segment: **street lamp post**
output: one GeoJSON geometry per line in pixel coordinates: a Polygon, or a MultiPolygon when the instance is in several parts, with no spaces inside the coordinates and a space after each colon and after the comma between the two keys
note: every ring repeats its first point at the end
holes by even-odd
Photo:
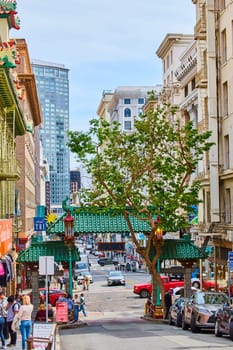
{"type": "MultiPolygon", "coordinates": [[[[156,296],[156,300],[155,313],[155,317],[157,318],[161,318],[163,317],[163,313],[161,304],[160,295],[160,288],[158,284],[157,283],[156,296]]],[[[155,242],[157,246],[158,247],[160,248],[163,244],[163,230],[159,227],[157,227],[155,231],[155,242]]],[[[157,271],[160,275],[160,258],[158,258],[157,263],[157,271]]]]}
{"type": "Polygon", "coordinates": [[[74,223],[74,219],[71,215],[70,211],[68,211],[67,215],[64,219],[65,232],[64,241],[67,246],[69,250],[69,293],[72,297],[73,291],[73,282],[72,263],[72,248],[74,244],[74,234],[73,229],[74,223]]]}

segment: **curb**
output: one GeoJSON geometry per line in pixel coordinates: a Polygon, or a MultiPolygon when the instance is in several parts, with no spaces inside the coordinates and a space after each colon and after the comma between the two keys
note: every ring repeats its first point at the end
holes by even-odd
{"type": "Polygon", "coordinates": [[[166,319],[158,319],[146,316],[144,316],[140,317],[140,318],[146,321],[148,321],[159,324],[168,324],[168,320],[166,319]]]}

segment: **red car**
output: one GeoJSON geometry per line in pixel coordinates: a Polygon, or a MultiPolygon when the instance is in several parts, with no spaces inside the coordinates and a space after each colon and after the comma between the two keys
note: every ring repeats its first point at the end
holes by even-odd
{"type": "MultiPolygon", "coordinates": [[[[151,282],[147,282],[145,283],[135,284],[133,290],[134,293],[139,295],[142,298],[146,298],[150,296],[152,292],[152,286],[151,282]]],[[[173,289],[179,287],[183,287],[184,285],[184,281],[171,281],[170,277],[168,276],[161,276],[161,277],[164,287],[166,293],[169,289],[173,289]]],[[[208,290],[210,290],[215,289],[216,285],[214,281],[203,281],[203,285],[202,287],[208,290]]],[[[200,282],[199,280],[195,278],[191,280],[191,286],[196,288],[199,289],[200,287],[200,282]]]]}
{"type": "MultiPolygon", "coordinates": [[[[55,306],[58,299],[63,293],[64,295],[64,291],[57,289],[52,288],[50,289],[49,290],[49,303],[53,305],[51,306],[55,306]]],[[[39,296],[41,301],[45,302],[46,300],[46,289],[44,288],[39,288],[39,296]]]]}

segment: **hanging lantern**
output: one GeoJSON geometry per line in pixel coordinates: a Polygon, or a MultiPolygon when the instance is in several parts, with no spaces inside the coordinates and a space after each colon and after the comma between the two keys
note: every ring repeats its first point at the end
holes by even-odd
{"type": "Polygon", "coordinates": [[[74,239],[74,233],[73,229],[74,223],[74,219],[71,215],[69,210],[67,214],[68,215],[64,218],[65,234],[64,241],[73,241],[74,239]]]}

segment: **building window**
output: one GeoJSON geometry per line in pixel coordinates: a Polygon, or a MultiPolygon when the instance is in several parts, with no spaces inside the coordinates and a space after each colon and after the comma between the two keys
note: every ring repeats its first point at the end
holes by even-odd
{"type": "Polygon", "coordinates": [[[184,89],[184,96],[187,97],[188,95],[188,84],[187,84],[184,89]]]}
{"type": "Polygon", "coordinates": [[[130,104],[131,102],[130,98],[125,98],[124,100],[124,104],[130,104]]]}
{"type": "Polygon", "coordinates": [[[233,54],[233,20],[232,23],[232,32],[231,30],[232,34],[231,32],[232,44],[231,42],[232,46],[232,56],[233,54]]]}
{"type": "Polygon", "coordinates": [[[132,130],[131,121],[124,121],[124,130],[131,130],[131,128],[132,130]]]}
{"type": "Polygon", "coordinates": [[[128,108],[127,107],[124,111],[124,117],[131,117],[131,110],[128,108]]]}
{"type": "Polygon", "coordinates": [[[167,63],[167,70],[169,67],[169,56],[168,54],[166,59],[167,63]]]}
{"type": "Polygon", "coordinates": [[[165,60],[163,60],[163,73],[165,73],[165,60]]]}
{"type": "Polygon", "coordinates": [[[170,61],[172,65],[173,63],[173,51],[171,49],[170,56],[170,61]]]}
{"type": "Polygon", "coordinates": [[[225,192],[225,222],[226,224],[230,224],[231,222],[231,193],[230,189],[226,189],[225,192]]]}
{"type": "Polygon", "coordinates": [[[228,84],[226,81],[223,85],[223,107],[222,105],[223,111],[223,116],[227,116],[228,114],[228,84]]]}
{"type": "Polygon", "coordinates": [[[210,223],[211,222],[211,218],[210,203],[210,192],[206,192],[206,221],[207,219],[206,223],[210,223]]]}
{"type": "Polygon", "coordinates": [[[224,151],[225,155],[224,164],[224,169],[229,169],[230,167],[230,158],[229,143],[229,135],[225,135],[224,138],[224,145],[225,153],[224,151]]]}
{"type": "Polygon", "coordinates": [[[226,62],[227,60],[227,42],[226,33],[226,29],[224,29],[221,33],[221,48],[222,60],[222,64],[226,62]]]}
{"type": "Polygon", "coordinates": [[[191,82],[191,84],[192,92],[195,88],[195,78],[193,78],[191,82]]]}
{"type": "Polygon", "coordinates": [[[138,104],[144,104],[144,98],[138,98],[138,104]]]}

